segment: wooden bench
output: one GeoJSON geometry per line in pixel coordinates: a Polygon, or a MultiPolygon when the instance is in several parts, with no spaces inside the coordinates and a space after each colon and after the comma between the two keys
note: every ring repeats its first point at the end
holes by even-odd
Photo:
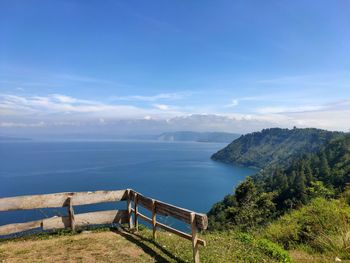
{"type": "Polygon", "coordinates": [[[131,189],[125,190],[105,191],[83,192],[71,192],[36,195],[23,196],[0,198],[0,211],[26,210],[46,208],[50,208],[67,207],[68,216],[56,216],[49,218],[45,218],[29,222],[9,224],[0,226],[0,235],[8,235],[34,229],[40,228],[43,230],[49,230],[69,228],[74,231],[78,227],[82,227],[90,225],[107,224],[116,223],[123,224],[127,223],[130,229],[134,229],[138,232],[139,218],[151,224],[153,231],[153,238],[156,239],[156,230],[160,228],[192,241],[193,259],[195,263],[200,262],[199,257],[199,245],[205,246],[206,242],[198,237],[198,230],[206,230],[208,223],[207,215],[198,213],[147,197],[131,189]],[[74,211],[74,206],[110,202],[118,202],[120,201],[127,201],[127,209],[123,210],[110,210],[76,214],[74,211]],[[186,233],[176,229],[157,221],[157,215],[170,216],[179,220],[191,226],[191,234],[186,233]],[[139,205],[152,212],[151,218],[139,212],[139,205]]]}

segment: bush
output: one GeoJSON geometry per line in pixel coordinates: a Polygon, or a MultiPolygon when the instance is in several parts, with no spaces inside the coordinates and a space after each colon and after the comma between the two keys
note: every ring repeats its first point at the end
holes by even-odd
{"type": "Polygon", "coordinates": [[[269,226],[266,231],[266,237],[281,244],[286,248],[289,248],[301,244],[306,244],[321,252],[333,250],[343,251],[350,242],[349,234],[350,208],[346,203],[340,200],[327,200],[323,198],[316,198],[306,205],[283,216],[269,226]]]}
{"type": "Polygon", "coordinates": [[[245,244],[250,244],[254,243],[254,239],[253,236],[250,235],[250,234],[242,232],[239,232],[237,235],[238,240],[245,244]]]}
{"type": "Polygon", "coordinates": [[[260,249],[266,254],[279,261],[280,262],[288,263],[292,261],[291,260],[288,253],[281,247],[277,244],[269,240],[265,239],[259,239],[257,243],[258,248],[260,249]]]}
{"type": "Polygon", "coordinates": [[[290,214],[283,215],[280,219],[273,223],[267,228],[266,233],[266,237],[274,241],[279,243],[284,246],[284,248],[288,249],[289,248],[294,247],[294,245],[300,242],[300,235],[299,237],[300,230],[300,226],[299,221],[294,219],[299,217],[300,216],[295,214],[297,211],[292,215],[290,214]]]}

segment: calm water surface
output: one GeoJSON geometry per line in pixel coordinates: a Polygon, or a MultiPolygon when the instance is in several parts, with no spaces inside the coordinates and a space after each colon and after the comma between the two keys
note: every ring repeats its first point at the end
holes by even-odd
{"type": "MultiPolygon", "coordinates": [[[[226,194],[230,193],[235,185],[248,175],[254,174],[254,170],[215,162],[210,159],[211,154],[224,147],[226,144],[209,143],[151,142],[126,142],[12,142],[0,143],[0,197],[33,194],[37,194],[57,192],[76,191],[108,190],[132,188],[148,196],[199,212],[207,212],[214,203],[222,199],[226,194]]],[[[45,216],[47,212],[29,212],[4,213],[0,214],[0,224],[25,221],[45,216]]],[[[84,211],[88,208],[81,207],[79,211],[84,211]]],[[[94,210],[99,210],[95,206],[94,210]]]]}

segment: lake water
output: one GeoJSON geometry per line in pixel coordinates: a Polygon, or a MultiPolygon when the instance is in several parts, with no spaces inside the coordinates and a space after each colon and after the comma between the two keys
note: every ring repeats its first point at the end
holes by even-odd
{"type": "MultiPolygon", "coordinates": [[[[209,158],[213,153],[225,146],[225,144],[211,143],[151,142],[137,141],[117,142],[10,142],[0,143],[0,197],[59,192],[105,190],[113,190],[131,188],[147,196],[157,199],[198,212],[206,213],[214,203],[222,199],[226,194],[231,193],[234,186],[248,175],[254,174],[254,170],[246,168],[214,162],[209,158]]],[[[32,211],[20,211],[18,212],[0,212],[0,224],[26,221],[36,219],[54,212],[32,211]]],[[[89,209],[81,207],[78,213],[89,209]]],[[[95,206],[92,210],[98,210],[106,207],[97,208],[95,206]]]]}

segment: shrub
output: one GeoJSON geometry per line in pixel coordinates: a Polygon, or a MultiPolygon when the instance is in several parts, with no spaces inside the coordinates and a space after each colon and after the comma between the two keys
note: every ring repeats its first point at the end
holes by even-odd
{"type": "Polygon", "coordinates": [[[292,247],[299,244],[306,244],[321,252],[326,251],[343,250],[348,249],[350,241],[349,234],[350,206],[340,200],[327,200],[323,198],[316,198],[306,205],[283,216],[269,226],[266,231],[266,237],[281,244],[286,248],[292,247]]]}
{"type": "Polygon", "coordinates": [[[295,220],[295,218],[299,218],[300,216],[295,214],[299,211],[295,211],[294,215],[286,214],[287,215],[281,217],[280,219],[273,223],[267,228],[266,233],[267,238],[268,238],[283,245],[286,249],[293,247],[294,247],[294,245],[300,242],[299,231],[300,233],[300,226],[298,220],[295,220]]]}
{"type": "Polygon", "coordinates": [[[239,239],[242,243],[247,244],[252,244],[254,241],[253,235],[252,237],[250,234],[242,232],[239,232],[237,235],[238,241],[239,239]]]}
{"type": "Polygon", "coordinates": [[[288,263],[291,262],[290,256],[289,255],[282,247],[275,243],[269,240],[265,239],[259,239],[257,243],[258,248],[260,249],[266,254],[279,261],[280,262],[288,263]]]}

